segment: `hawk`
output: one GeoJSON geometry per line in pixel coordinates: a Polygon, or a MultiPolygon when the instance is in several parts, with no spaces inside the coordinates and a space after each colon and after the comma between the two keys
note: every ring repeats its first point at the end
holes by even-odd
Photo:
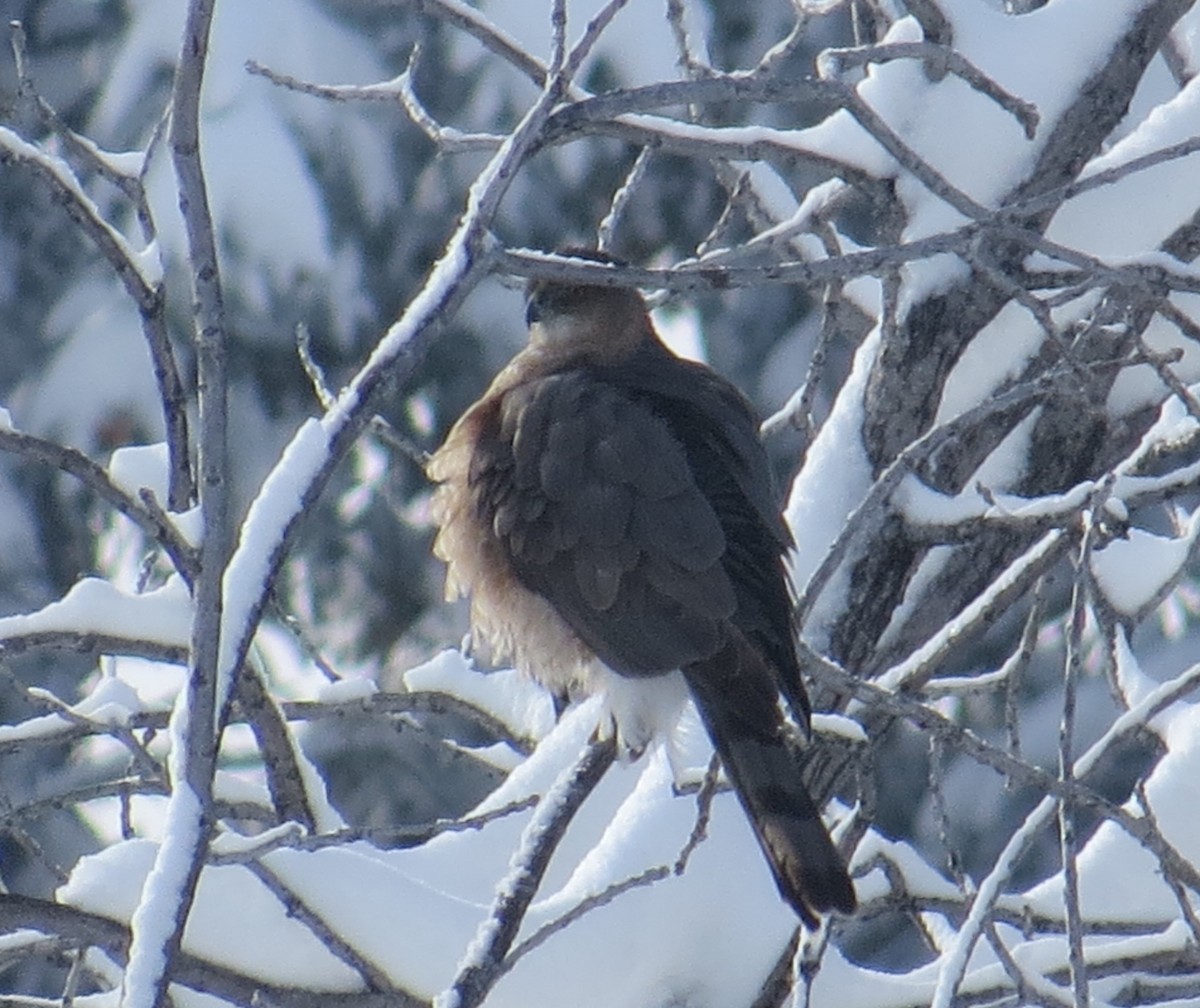
{"type": "Polygon", "coordinates": [[[473,633],[505,659],[557,694],[605,691],[622,746],[638,752],[659,728],[653,713],[668,681],[683,679],[763,850],[781,894],[810,927],[827,911],[853,912],[854,887],[802,781],[803,759],[780,697],[806,731],[811,713],[795,651],[792,601],[783,562],[792,542],[779,510],[753,410],[735,387],[706,366],[676,357],[660,340],[637,290],[555,281],[535,281],[526,291],[530,340],[456,423],[428,466],[434,482],[435,554],[447,563],[447,596],[469,595],[473,633]]]}

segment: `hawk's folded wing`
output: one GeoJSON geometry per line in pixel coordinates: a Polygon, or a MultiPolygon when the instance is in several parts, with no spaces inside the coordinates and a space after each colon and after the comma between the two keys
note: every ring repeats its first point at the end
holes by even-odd
{"type": "Polygon", "coordinates": [[[728,546],[716,509],[696,481],[684,449],[663,418],[635,394],[580,370],[535,379],[505,392],[495,421],[479,434],[468,478],[479,520],[489,525],[521,583],[547,600],[587,646],[613,670],[626,675],[659,674],[711,655],[719,648],[721,624],[732,617],[738,604],[724,561],[728,546]]]}

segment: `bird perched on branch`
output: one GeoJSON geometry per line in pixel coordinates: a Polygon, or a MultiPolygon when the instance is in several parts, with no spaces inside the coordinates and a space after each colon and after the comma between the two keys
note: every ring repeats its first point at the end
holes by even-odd
{"type": "MultiPolygon", "coordinates": [[[[810,710],[796,656],[790,594],[783,562],[791,540],[776,504],[769,467],[751,407],[734,386],[703,365],[678,358],[659,340],[640,294],[627,288],[538,280],[527,287],[529,342],[458,421],[429,464],[438,532],[434,552],[448,564],[447,594],[470,596],[473,632],[495,652],[558,694],[606,691],[621,745],[638,753],[657,730],[652,711],[665,683],[683,679],[753,828],[783,897],[811,927],[825,911],[853,912],[857,901],[847,872],[802,781],[803,759],[787,712],[807,732],[810,710]]],[[[605,261],[596,253],[571,249],[570,254],[605,261]]]]}

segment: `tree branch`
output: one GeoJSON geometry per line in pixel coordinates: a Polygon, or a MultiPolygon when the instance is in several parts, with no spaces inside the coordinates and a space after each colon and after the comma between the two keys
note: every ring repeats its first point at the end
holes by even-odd
{"type": "MultiPolygon", "coordinates": [[[[222,295],[216,245],[200,153],[200,100],[214,0],[190,0],[172,96],[170,145],[187,239],[194,300],[194,336],[197,354],[199,431],[198,482],[203,531],[195,598],[188,678],[171,719],[170,769],[173,788],[167,811],[168,827],[131,923],[132,939],[120,1008],[165,1008],[167,991],[213,826],[212,791],[219,741],[222,591],[229,553],[226,370],[222,295]]],[[[236,665],[226,673],[232,679],[236,665]]]]}
{"type": "Polygon", "coordinates": [[[578,761],[563,772],[540,801],[513,855],[509,873],[499,884],[489,916],[481,924],[459,967],[454,981],[435,1001],[436,1008],[478,1008],[503,971],[505,959],[553,855],[574,816],[615,759],[616,749],[614,738],[590,741],[578,761]]]}

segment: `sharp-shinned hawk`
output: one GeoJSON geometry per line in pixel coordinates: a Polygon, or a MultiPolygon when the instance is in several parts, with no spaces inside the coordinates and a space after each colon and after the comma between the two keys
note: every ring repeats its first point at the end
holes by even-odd
{"type": "MultiPolygon", "coordinates": [[[[769,467],[751,407],[736,388],[709,368],[674,356],[658,338],[640,293],[621,288],[543,280],[528,289],[529,342],[458,421],[429,464],[435,482],[436,554],[448,563],[448,595],[470,594],[473,632],[503,658],[559,694],[621,686],[627,696],[679,670],[743,806],[784,898],[811,927],[822,911],[854,911],[854,888],[802,780],[803,758],[779,698],[806,729],[811,714],[795,652],[791,597],[783,563],[792,542],[778,508],[769,467]]],[[[628,747],[639,749],[648,739],[617,710],[617,730],[628,747]]]]}

